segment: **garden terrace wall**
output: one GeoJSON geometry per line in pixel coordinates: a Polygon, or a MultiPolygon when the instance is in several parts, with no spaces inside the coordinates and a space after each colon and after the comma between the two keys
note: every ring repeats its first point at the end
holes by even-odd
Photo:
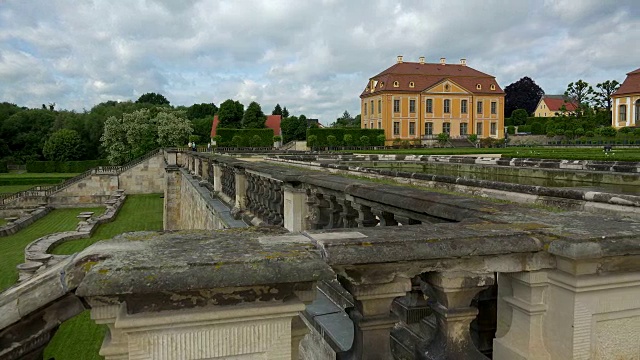
{"type": "Polygon", "coordinates": [[[43,207],[34,209],[29,213],[25,213],[21,215],[18,219],[10,224],[0,227],[0,237],[4,237],[12,235],[34,223],[36,221],[47,215],[52,209],[49,207],[43,207]]]}

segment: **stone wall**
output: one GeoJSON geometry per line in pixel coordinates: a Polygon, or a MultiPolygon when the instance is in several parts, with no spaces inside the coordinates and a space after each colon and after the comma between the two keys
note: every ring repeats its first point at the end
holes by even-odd
{"type": "MultiPolygon", "coordinates": [[[[192,175],[186,169],[176,168],[167,170],[164,212],[164,230],[207,230],[222,229],[232,227],[247,227],[248,225],[241,221],[233,218],[228,207],[218,199],[213,197],[210,188],[201,185],[199,178],[192,175]]],[[[203,181],[202,185],[207,184],[203,181]]]]}
{"type": "Polygon", "coordinates": [[[148,159],[125,171],[119,175],[119,188],[125,190],[129,194],[136,194],[159,193],[164,192],[165,180],[164,182],[165,170],[164,171],[165,163],[162,153],[159,154],[148,159]]]}

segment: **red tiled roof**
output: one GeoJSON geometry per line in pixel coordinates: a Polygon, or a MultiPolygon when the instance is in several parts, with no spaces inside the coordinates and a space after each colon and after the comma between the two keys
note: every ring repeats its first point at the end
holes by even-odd
{"type": "Polygon", "coordinates": [[[555,112],[560,111],[563,105],[564,105],[567,111],[575,111],[577,108],[577,104],[572,102],[567,102],[562,98],[553,97],[549,97],[543,96],[542,100],[544,101],[548,109],[555,112]]]}
{"type": "Polygon", "coordinates": [[[426,63],[423,64],[410,62],[405,62],[401,63],[397,63],[370,79],[378,81],[377,85],[374,92],[364,90],[360,97],[371,96],[380,91],[387,91],[420,92],[436,84],[445,79],[450,79],[472,93],[477,94],[503,94],[504,92],[497,83],[494,77],[465,65],[452,64],[426,63]],[[392,87],[395,80],[399,83],[399,87],[392,87]],[[476,85],[481,84],[481,90],[477,90],[476,85]],[[411,82],[415,83],[413,88],[408,85],[411,82]],[[495,85],[495,90],[491,90],[491,85],[495,85]]]}
{"type": "MultiPolygon", "coordinates": [[[[281,115],[267,115],[266,117],[265,126],[274,130],[274,136],[281,136],[281,130],[280,126],[281,120],[281,115]]],[[[217,128],[219,122],[218,115],[214,115],[214,118],[212,123],[211,136],[212,137],[216,136],[216,132],[217,128]]]]}
{"type": "Polygon", "coordinates": [[[628,73],[626,78],[622,84],[618,89],[612,96],[616,96],[630,94],[635,94],[640,93],[640,68],[628,73]]]}

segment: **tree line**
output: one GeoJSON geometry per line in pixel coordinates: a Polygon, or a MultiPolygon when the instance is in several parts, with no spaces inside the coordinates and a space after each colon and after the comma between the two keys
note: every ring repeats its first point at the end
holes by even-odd
{"type": "MultiPolygon", "coordinates": [[[[23,164],[30,161],[48,160],[59,161],[109,159],[111,163],[119,164],[160,146],[179,146],[191,141],[203,144],[208,143],[214,115],[218,114],[221,128],[265,128],[265,116],[258,102],[251,102],[246,110],[240,102],[229,99],[218,106],[212,103],[202,103],[189,106],[172,106],[162,94],[145,93],[135,101],[108,101],[95,105],[91,109],[80,112],[55,109],[55,103],[33,109],[6,102],[0,103],[0,161],[12,164],[23,164]]],[[[285,141],[304,140],[306,135],[307,121],[305,115],[291,116],[288,110],[278,104],[271,113],[284,116],[281,125],[285,141]]]]}

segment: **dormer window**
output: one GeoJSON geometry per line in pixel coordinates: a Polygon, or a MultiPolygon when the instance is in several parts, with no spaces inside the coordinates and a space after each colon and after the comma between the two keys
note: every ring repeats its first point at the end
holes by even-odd
{"type": "Polygon", "coordinates": [[[384,87],[384,82],[381,82],[380,86],[381,88],[384,87]]]}
{"type": "Polygon", "coordinates": [[[476,86],[477,91],[478,90],[481,90],[482,87],[481,84],[478,83],[476,86]]]}
{"type": "Polygon", "coordinates": [[[450,90],[450,86],[448,83],[444,85],[444,89],[445,91],[449,91],[450,90]]]}
{"type": "Polygon", "coordinates": [[[394,87],[399,87],[399,82],[398,81],[394,81],[393,86],[394,87]]]}
{"type": "Polygon", "coordinates": [[[415,85],[414,82],[409,82],[409,86],[410,88],[414,88],[415,85]]]}
{"type": "Polygon", "coordinates": [[[490,88],[491,90],[495,90],[496,88],[494,84],[491,84],[490,88]]]}

